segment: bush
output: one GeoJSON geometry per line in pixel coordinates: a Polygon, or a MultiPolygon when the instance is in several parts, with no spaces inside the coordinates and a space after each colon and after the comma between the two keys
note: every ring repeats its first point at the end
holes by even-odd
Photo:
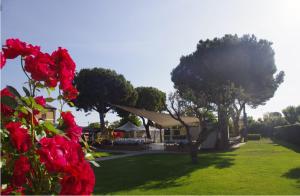
{"type": "Polygon", "coordinates": [[[300,124],[293,124],[295,125],[290,125],[275,127],[275,131],[274,131],[273,135],[276,139],[283,140],[290,143],[300,146],[300,124]]]}
{"type": "Polygon", "coordinates": [[[260,140],[261,139],[261,135],[259,134],[248,134],[247,136],[247,140],[260,140]]]}

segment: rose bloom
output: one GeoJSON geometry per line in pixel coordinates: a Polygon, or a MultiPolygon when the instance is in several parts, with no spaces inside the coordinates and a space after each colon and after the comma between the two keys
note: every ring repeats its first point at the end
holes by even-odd
{"type": "Polygon", "coordinates": [[[60,88],[63,90],[67,89],[68,87],[72,85],[72,82],[74,78],[75,74],[75,68],[76,66],[74,62],[66,49],[59,47],[58,50],[54,51],[51,55],[52,58],[58,68],[58,76],[60,83],[60,88]]]}
{"type": "Polygon", "coordinates": [[[63,94],[64,98],[69,99],[67,100],[72,100],[76,99],[76,98],[78,95],[78,91],[74,86],[70,86],[64,90],[63,94]]]}
{"type": "Polygon", "coordinates": [[[5,58],[9,59],[13,59],[20,55],[24,57],[25,56],[32,55],[36,55],[39,53],[40,49],[40,47],[38,46],[34,46],[30,44],[26,44],[26,43],[21,41],[18,39],[7,39],[6,42],[5,46],[3,49],[4,54],[5,58]]]}
{"type": "Polygon", "coordinates": [[[70,195],[68,194],[77,195],[88,195],[92,194],[94,188],[95,182],[95,178],[93,170],[88,162],[84,161],[80,163],[79,164],[70,166],[66,170],[66,174],[62,179],[60,182],[62,187],[61,190],[60,194],[63,195],[70,195]]]}
{"type": "Polygon", "coordinates": [[[46,101],[44,97],[42,96],[37,96],[39,97],[35,97],[34,99],[36,103],[44,107],[46,106],[46,101]]]}
{"type": "Polygon", "coordinates": [[[71,112],[62,112],[61,115],[64,122],[64,124],[63,124],[68,137],[73,141],[78,142],[80,137],[82,133],[82,128],[77,125],[74,119],[74,117],[71,112]]]}
{"type": "Polygon", "coordinates": [[[66,129],[67,135],[72,141],[77,142],[78,142],[80,137],[81,137],[82,133],[82,128],[76,125],[77,126],[71,127],[66,129]]]}
{"type": "Polygon", "coordinates": [[[23,155],[21,155],[18,160],[15,161],[14,166],[12,181],[12,184],[15,186],[21,186],[26,183],[27,183],[27,179],[26,176],[28,172],[29,172],[31,168],[30,163],[27,157],[23,155]]]}
{"type": "Polygon", "coordinates": [[[57,74],[56,67],[56,66],[52,60],[51,56],[49,54],[40,52],[35,56],[30,56],[26,57],[25,62],[25,70],[30,73],[32,78],[37,81],[48,81],[48,78],[51,77],[56,77],[56,72],[57,74]]]}
{"type": "Polygon", "coordinates": [[[64,122],[64,124],[67,128],[76,126],[76,123],[74,117],[72,113],[68,111],[69,112],[62,112],[61,115],[64,122]]]}
{"type": "Polygon", "coordinates": [[[10,138],[11,142],[16,149],[21,152],[27,152],[31,146],[32,144],[31,138],[29,134],[27,129],[20,127],[23,125],[19,122],[9,122],[9,123],[5,125],[5,127],[10,133],[10,138]]]}
{"type": "Polygon", "coordinates": [[[71,165],[76,164],[81,161],[84,160],[84,155],[82,151],[81,147],[79,144],[66,139],[65,137],[58,135],[57,135],[52,138],[42,138],[40,141],[41,148],[37,151],[40,156],[40,161],[45,164],[46,167],[49,172],[60,172],[64,171],[67,166],[71,165]]]}

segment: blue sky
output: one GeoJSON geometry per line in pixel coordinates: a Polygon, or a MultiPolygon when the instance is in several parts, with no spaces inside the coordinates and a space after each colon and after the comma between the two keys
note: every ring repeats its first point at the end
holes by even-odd
{"type": "MultiPolygon", "coordinates": [[[[1,40],[2,44],[8,38],[14,37],[33,44],[41,46],[43,51],[50,52],[61,46],[67,48],[77,65],[77,70],[84,68],[96,66],[113,69],[122,74],[135,86],[154,86],[168,93],[172,90],[173,85],[170,79],[170,71],[178,65],[180,56],[194,52],[197,42],[201,39],[220,37],[227,33],[240,35],[247,34],[254,34],[259,38],[267,39],[273,42],[273,47],[276,53],[275,58],[278,70],[284,70],[286,74],[285,82],[281,85],[274,97],[265,106],[261,106],[254,110],[249,110],[249,114],[261,118],[264,112],[279,111],[289,105],[300,105],[299,77],[300,69],[299,57],[300,51],[300,1],[284,0],[280,1],[272,0],[228,0],[224,1],[210,0],[108,0],[42,0],[2,0],[1,21],[1,40]]],[[[9,85],[20,86],[26,80],[19,66],[19,61],[9,61],[6,66],[1,72],[1,86],[9,85]]],[[[99,119],[96,113],[86,116],[81,112],[75,112],[77,122],[81,125],[86,125],[99,119]]],[[[115,119],[115,114],[108,114],[107,120],[111,121],[115,119]]]]}

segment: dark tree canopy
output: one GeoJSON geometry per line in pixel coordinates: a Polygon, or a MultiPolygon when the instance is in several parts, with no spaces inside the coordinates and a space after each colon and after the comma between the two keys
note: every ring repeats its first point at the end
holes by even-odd
{"type": "Polygon", "coordinates": [[[174,83],[174,87],[182,94],[186,94],[187,91],[191,91],[195,96],[200,95],[206,98],[206,103],[214,103],[218,111],[218,122],[222,137],[226,137],[222,142],[221,146],[228,145],[228,122],[229,107],[238,99],[254,107],[264,103],[274,96],[274,94],[278,87],[283,81],[284,73],[280,71],[276,76],[277,70],[274,58],[274,52],[271,46],[273,44],[266,40],[258,40],[253,34],[252,36],[246,35],[239,37],[236,35],[225,35],[224,37],[211,40],[199,40],[196,51],[189,55],[181,57],[179,65],[172,71],[171,78],[174,83]]]}
{"type": "Polygon", "coordinates": [[[242,37],[238,37],[237,35],[225,35],[224,37],[211,40],[200,40],[197,46],[197,50],[190,55],[184,56],[180,59],[180,63],[171,73],[175,88],[180,90],[187,87],[197,92],[203,92],[208,95],[211,95],[212,102],[218,102],[220,99],[220,94],[227,94],[224,86],[228,86],[228,84],[233,84],[235,89],[242,88],[254,105],[261,104],[265,102],[272,97],[279,85],[283,80],[284,73],[280,72],[276,75],[277,70],[274,59],[274,52],[271,47],[272,43],[266,40],[257,40],[254,35],[250,36],[246,35],[242,37]]]}
{"type": "Polygon", "coordinates": [[[164,108],[166,101],[166,94],[158,89],[153,87],[137,87],[136,90],[138,94],[138,98],[136,103],[136,107],[139,108],[145,109],[147,110],[159,112],[164,110],[164,108]]]}
{"type": "Polygon", "coordinates": [[[99,68],[95,68],[91,69],[82,69],[76,76],[74,80],[75,85],[79,92],[79,96],[75,101],[75,105],[79,108],[85,110],[85,111],[96,110],[96,111],[101,110],[105,111],[109,110],[111,106],[110,104],[130,105],[134,105],[137,98],[137,94],[130,82],[125,79],[123,75],[118,74],[114,71],[109,69],[99,68]]]}
{"type": "Polygon", "coordinates": [[[85,112],[89,111],[94,110],[98,112],[100,116],[100,123],[103,131],[104,125],[104,120],[105,114],[112,108],[111,104],[125,105],[130,106],[135,105],[137,98],[137,93],[131,83],[125,79],[123,75],[118,74],[114,71],[109,69],[99,68],[94,68],[90,69],[83,69],[75,76],[74,83],[79,92],[79,96],[74,101],[75,106],[79,109],[83,109],[85,112]]]}

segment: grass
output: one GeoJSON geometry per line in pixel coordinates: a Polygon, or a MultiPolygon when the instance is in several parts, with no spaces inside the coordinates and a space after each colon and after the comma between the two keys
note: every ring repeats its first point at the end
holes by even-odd
{"type": "Polygon", "coordinates": [[[104,161],[100,163],[100,168],[95,168],[96,182],[94,194],[132,194],[136,195],[155,194],[231,194],[246,194],[250,195],[257,194],[300,194],[300,157],[299,151],[295,151],[275,143],[270,140],[263,139],[259,141],[251,141],[236,150],[222,153],[203,153],[198,155],[199,163],[196,165],[190,164],[190,156],[182,154],[165,154],[147,155],[104,161]]]}
{"type": "Polygon", "coordinates": [[[115,152],[94,152],[93,155],[95,158],[102,157],[106,157],[116,155],[122,154],[123,153],[115,152]]]}

